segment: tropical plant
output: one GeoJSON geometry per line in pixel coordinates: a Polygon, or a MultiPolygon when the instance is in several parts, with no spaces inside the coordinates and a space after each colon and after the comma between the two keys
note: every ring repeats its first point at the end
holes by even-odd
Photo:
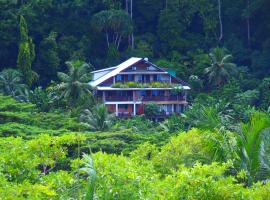
{"type": "Polygon", "coordinates": [[[186,118],[186,122],[192,127],[196,127],[204,129],[210,129],[208,130],[215,129],[219,129],[224,128],[228,125],[231,125],[230,122],[232,120],[232,116],[231,115],[230,110],[226,110],[226,105],[221,105],[221,103],[217,103],[213,105],[202,105],[199,103],[195,103],[191,106],[190,106],[184,114],[186,118]]]}
{"type": "Polygon", "coordinates": [[[19,72],[13,69],[6,69],[1,72],[0,73],[0,92],[1,92],[6,95],[9,95],[18,100],[27,100],[27,98],[22,98],[25,96],[26,96],[28,89],[27,85],[23,84],[22,74],[19,72]]]}
{"type": "Polygon", "coordinates": [[[72,106],[77,105],[79,101],[86,100],[93,95],[92,94],[91,92],[92,88],[89,83],[91,79],[90,73],[90,65],[86,63],[79,61],[74,61],[70,62],[65,62],[68,67],[68,73],[58,72],[58,78],[60,79],[61,83],[56,86],[56,90],[62,91],[61,92],[61,94],[59,98],[65,98],[68,102],[70,106],[72,106]]]}
{"type": "Polygon", "coordinates": [[[264,113],[260,112],[255,112],[248,123],[241,125],[239,133],[237,136],[238,138],[239,151],[238,153],[240,158],[239,162],[240,168],[245,170],[247,173],[249,186],[254,180],[262,180],[270,175],[270,163],[265,161],[269,161],[268,156],[265,151],[268,147],[264,144],[269,144],[269,141],[263,139],[269,139],[270,129],[270,119],[268,115],[264,113]]]}
{"type": "Polygon", "coordinates": [[[84,124],[91,130],[99,131],[103,131],[110,128],[110,124],[111,124],[113,118],[113,114],[109,114],[105,105],[103,104],[97,104],[97,105],[90,109],[85,109],[81,115],[80,117],[80,121],[84,124]]]}
{"type": "Polygon", "coordinates": [[[222,48],[214,48],[209,55],[211,60],[211,66],[206,68],[205,67],[205,72],[208,76],[209,82],[215,86],[220,86],[227,82],[231,77],[232,75],[236,74],[236,64],[230,62],[231,58],[232,60],[232,55],[228,54],[227,53],[226,49],[222,48]]]}
{"type": "Polygon", "coordinates": [[[87,186],[87,190],[85,198],[85,200],[90,200],[94,199],[95,188],[96,180],[96,169],[95,169],[92,157],[89,155],[85,154],[83,155],[84,167],[80,169],[89,175],[89,180],[87,186]]]}
{"type": "Polygon", "coordinates": [[[181,116],[179,116],[175,114],[173,115],[169,118],[164,121],[165,122],[160,123],[161,128],[167,132],[172,133],[182,130],[184,130],[185,126],[184,128],[184,118],[181,116]]]}

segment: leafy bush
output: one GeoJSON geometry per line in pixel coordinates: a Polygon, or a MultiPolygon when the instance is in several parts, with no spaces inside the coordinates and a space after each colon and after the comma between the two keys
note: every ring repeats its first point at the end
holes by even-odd
{"type": "Polygon", "coordinates": [[[151,117],[156,116],[160,114],[160,111],[158,105],[155,103],[148,103],[144,105],[144,113],[146,117],[151,117]]]}

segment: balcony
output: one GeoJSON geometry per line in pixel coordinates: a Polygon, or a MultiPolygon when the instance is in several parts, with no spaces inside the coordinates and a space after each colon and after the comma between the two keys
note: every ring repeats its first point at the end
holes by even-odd
{"type": "Polygon", "coordinates": [[[145,97],[140,97],[142,101],[184,101],[184,98],[183,97],[171,96],[143,96],[145,97]]]}
{"type": "Polygon", "coordinates": [[[133,97],[131,96],[106,96],[105,101],[113,102],[114,101],[133,101],[133,97]]]}
{"type": "Polygon", "coordinates": [[[170,96],[136,96],[133,100],[133,96],[106,96],[105,101],[109,102],[113,102],[117,101],[121,102],[126,101],[141,101],[145,102],[149,101],[185,101],[184,97],[170,96]]]}

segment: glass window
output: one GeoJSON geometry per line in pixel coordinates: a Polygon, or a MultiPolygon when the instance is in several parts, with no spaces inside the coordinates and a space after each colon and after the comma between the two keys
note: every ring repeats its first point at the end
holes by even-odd
{"type": "Polygon", "coordinates": [[[145,90],[141,90],[140,92],[140,96],[146,96],[146,91],[145,90]]]}
{"type": "Polygon", "coordinates": [[[130,73],[128,76],[128,81],[133,81],[133,77],[130,73]]]}
{"type": "Polygon", "coordinates": [[[162,81],[162,76],[161,75],[157,75],[157,81],[162,81]]]}
{"type": "Polygon", "coordinates": [[[152,91],[152,96],[158,96],[159,95],[159,91],[155,90],[152,91]]]}
{"type": "Polygon", "coordinates": [[[157,76],[157,81],[163,81],[161,82],[165,81],[163,82],[168,81],[170,80],[169,76],[166,76],[159,74],[157,76]]]}
{"type": "Polygon", "coordinates": [[[116,77],[116,81],[122,81],[122,75],[117,75],[116,77]]]}
{"type": "Polygon", "coordinates": [[[123,109],[127,110],[128,109],[128,105],[126,104],[119,104],[118,107],[119,105],[119,109],[123,109]]]}
{"type": "Polygon", "coordinates": [[[172,113],[172,105],[167,105],[167,112],[172,113]]]}

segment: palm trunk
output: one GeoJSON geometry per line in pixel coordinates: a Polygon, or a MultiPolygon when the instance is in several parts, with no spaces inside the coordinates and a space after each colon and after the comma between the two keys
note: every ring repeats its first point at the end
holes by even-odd
{"type": "Polygon", "coordinates": [[[218,7],[219,17],[220,31],[219,41],[221,41],[223,38],[223,23],[222,19],[221,4],[221,0],[218,0],[218,7]]]}
{"type": "MultiPolygon", "coordinates": [[[[250,47],[251,38],[250,25],[250,17],[248,13],[246,21],[247,25],[247,34],[248,46],[250,47]]],[[[249,13],[250,4],[250,0],[247,0],[247,9],[249,13]]]]}
{"type": "Polygon", "coordinates": [[[106,39],[108,49],[110,45],[109,42],[109,36],[107,31],[106,33],[106,39]]]}
{"type": "MultiPolygon", "coordinates": [[[[130,11],[131,21],[133,18],[133,0],[130,0],[130,11]]],[[[134,48],[134,35],[132,31],[131,38],[131,46],[133,50],[134,48]]]]}

